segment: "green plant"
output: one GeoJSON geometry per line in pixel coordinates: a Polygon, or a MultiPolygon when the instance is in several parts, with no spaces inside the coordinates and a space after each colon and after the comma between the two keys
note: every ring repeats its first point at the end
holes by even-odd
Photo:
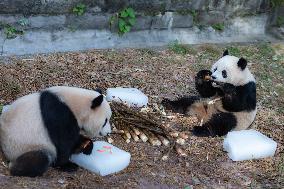
{"type": "Polygon", "coordinates": [[[118,13],[114,15],[110,18],[110,26],[111,24],[112,26],[117,19],[118,27],[118,32],[121,36],[122,35],[126,33],[129,32],[136,22],[136,15],[134,9],[130,8],[125,8],[118,13]]]}
{"type": "Polygon", "coordinates": [[[218,31],[223,31],[225,26],[224,27],[224,23],[216,23],[212,25],[212,28],[218,31]]]}
{"type": "Polygon", "coordinates": [[[278,7],[284,4],[284,0],[271,0],[270,2],[272,7],[278,7]]]}
{"type": "Polygon", "coordinates": [[[278,27],[282,27],[280,26],[284,25],[284,17],[278,16],[276,20],[276,26],[278,27]]]}
{"type": "Polygon", "coordinates": [[[19,35],[23,35],[24,33],[24,31],[16,29],[16,28],[12,26],[7,24],[8,25],[4,26],[4,32],[7,39],[13,39],[17,37],[19,35]]]}
{"type": "Polygon", "coordinates": [[[195,10],[191,10],[190,13],[191,14],[193,18],[193,22],[196,23],[197,21],[198,12],[195,10]]]}
{"type": "Polygon", "coordinates": [[[191,53],[194,53],[194,49],[193,49],[188,45],[181,44],[176,40],[172,42],[168,45],[169,50],[170,50],[175,53],[177,54],[181,54],[183,55],[191,53]]]}
{"type": "Polygon", "coordinates": [[[1,103],[0,105],[0,114],[1,114],[3,109],[3,105],[1,103]]]}
{"type": "Polygon", "coordinates": [[[81,16],[85,13],[86,9],[86,5],[82,3],[80,3],[74,7],[72,11],[72,12],[78,16],[81,16]]]}

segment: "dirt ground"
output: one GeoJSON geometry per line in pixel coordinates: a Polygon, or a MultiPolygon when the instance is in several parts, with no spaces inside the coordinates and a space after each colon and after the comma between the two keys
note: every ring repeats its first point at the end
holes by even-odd
{"type": "Polygon", "coordinates": [[[166,162],[160,159],[166,147],[154,147],[147,143],[130,141],[127,145],[120,135],[112,136],[114,140],[114,145],[131,153],[131,162],[128,168],[116,174],[102,177],[93,174],[85,170],[81,169],[73,173],[66,173],[50,168],[44,176],[36,178],[9,177],[7,162],[1,153],[0,158],[0,188],[128,188],[245,188],[284,188],[284,61],[283,44],[264,44],[256,44],[240,45],[234,44],[218,46],[214,45],[203,45],[191,47],[174,44],[163,50],[144,49],[100,50],[72,53],[60,53],[27,57],[11,57],[0,60],[0,104],[7,104],[21,96],[50,86],[59,85],[76,86],[91,89],[99,87],[105,90],[109,87],[137,87],[149,96],[150,104],[160,104],[163,97],[174,98],[178,96],[196,94],[194,87],[194,74],[202,68],[208,68],[221,56],[224,49],[229,49],[232,55],[242,56],[248,59],[250,69],[255,75],[257,82],[258,111],[256,119],[252,127],[275,140],[278,144],[276,153],[274,157],[257,160],[234,162],[229,159],[227,153],[223,151],[222,146],[223,138],[198,138],[191,135],[189,131],[197,123],[188,118],[179,116],[169,121],[174,129],[187,132],[190,136],[184,147],[188,155],[187,157],[180,157],[173,151],[166,162]]]}

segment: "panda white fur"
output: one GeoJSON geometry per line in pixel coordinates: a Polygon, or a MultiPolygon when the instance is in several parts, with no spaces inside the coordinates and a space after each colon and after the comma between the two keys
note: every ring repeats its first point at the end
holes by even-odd
{"type": "Polygon", "coordinates": [[[201,126],[195,126],[193,129],[193,134],[197,136],[221,136],[225,135],[232,130],[240,130],[247,129],[253,122],[255,118],[257,109],[256,108],[256,85],[254,77],[247,67],[247,61],[243,58],[236,58],[238,57],[228,55],[228,51],[226,50],[221,58],[212,66],[211,70],[202,70],[198,72],[195,78],[195,82],[196,88],[200,95],[200,96],[183,97],[177,100],[164,99],[162,103],[167,109],[171,109],[175,112],[191,115],[195,115],[202,121],[201,126]],[[212,79],[207,79],[208,77],[212,79]]]}
{"type": "MultiPolygon", "coordinates": [[[[112,113],[108,103],[100,92],[83,89],[74,87],[56,86],[44,90],[40,92],[31,94],[18,99],[10,105],[8,110],[3,113],[0,118],[0,133],[2,149],[6,157],[10,162],[9,167],[12,175],[21,176],[40,176],[46,171],[49,166],[59,167],[63,170],[69,170],[77,167],[69,161],[70,156],[85,138],[79,133],[84,133],[90,139],[99,135],[104,136],[111,132],[111,127],[109,121],[112,113]]],[[[88,153],[92,151],[92,145],[91,148],[88,153]]]]}

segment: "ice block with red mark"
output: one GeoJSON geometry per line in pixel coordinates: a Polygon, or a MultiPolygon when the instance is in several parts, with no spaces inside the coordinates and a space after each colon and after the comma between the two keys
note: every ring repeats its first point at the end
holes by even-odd
{"type": "Polygon", "coordinates": [[[93,143],[93,150],[91,154],[90,155],[80,154],[73,154],[71,157],[71,161],[82,167],[102,176],[118,172],[126,168],[129,164],[131,155],[127,152],[116,147],[106,142],[102,141],[97,141],[93,143]]]}

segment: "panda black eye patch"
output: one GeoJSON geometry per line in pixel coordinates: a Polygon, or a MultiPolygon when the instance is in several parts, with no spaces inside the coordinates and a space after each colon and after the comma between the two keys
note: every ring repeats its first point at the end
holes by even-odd
{"type": "Polygon", "coordinates": [[[105,127],[107,123],[108,119],[106,119],[105,122],[102,127],[105,127]]]}
{"type": "Polygon", "coordinates": [[[227,78],[227,74],[226,70],[223,70],[222,73],[223,78],[227,78]]]}

